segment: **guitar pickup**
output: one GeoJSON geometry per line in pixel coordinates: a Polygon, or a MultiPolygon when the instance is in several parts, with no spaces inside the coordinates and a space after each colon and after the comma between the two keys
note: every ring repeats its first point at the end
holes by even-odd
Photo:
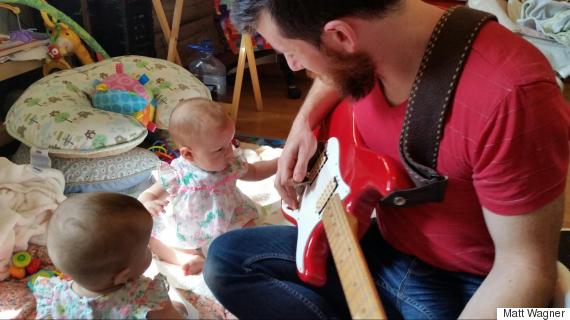
{"type": "Polygon", "coordinates": [[[338,182],[336,178],[336,177],[329,181],[328,183],[323,190],[323,191],[316,204],[316,212],[320,215],[331,197],[334,193],[338,186],[338,182]]]}
{"type": "Polygon", "coordinates": [[[327,161],[327,156],[325,146],[323,143],[319,143],[317,147],[317,154],[313,157],[309,163],[309,167],[311,168],[303,182],[304,183],[311,185],[314,181],[318,175],[321,169],[327,161]]]}

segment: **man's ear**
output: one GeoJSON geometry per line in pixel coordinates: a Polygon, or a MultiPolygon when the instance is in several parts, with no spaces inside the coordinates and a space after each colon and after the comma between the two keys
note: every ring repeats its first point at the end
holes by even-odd
{"type": "Polygon", "coordinates": [[[357,41],[357,37],[355,31],[351,25],[345,21],[340,19],[338,20],[332,20],[326,23],[323,29],[323,33],[322,40],[323,44],[331,48],[344,52],[349,53],[353,53],[356,51],[357,41]]]}
{"type": "Polygon", "coordinates": [[[129,276],[131,272],[130,268],[127,267],[122,270],[113,277],[113,281],[114,285],[124,284],[125,283],[129,280],[129,276]]]}
{"type": "Polygon", "coordinates": [[[188,161],[193,161],[193,155],[191,149],[187,147],[182,147],[179,149],[181,157],[188,161]]]}

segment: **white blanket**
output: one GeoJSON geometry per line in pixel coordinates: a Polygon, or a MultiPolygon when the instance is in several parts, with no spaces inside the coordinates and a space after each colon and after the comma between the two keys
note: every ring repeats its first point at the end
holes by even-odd
{"type": "Polygon", "coordinates": [[[467,5],[472,8],[492,13],[497,16],[500,23],[512,31],[520,34],[528,41],[537,47],[546,57],[549,61],[552,67],[561,79],[566,78],[570,76],[570,31],[566,31],[570,25],[569,21],[570,15],[568,11],[570,4],[559,1],[546,0],[468,0],[467,5]],[[542,32],[547,31],[547,34],[542,32]]]}
{"type": "Polygon", "coordinates": [[[521,25],[541,32],[546,35],[551,37],[560,43],[570,48],[570,3],[561,1],[543,0],[527,0],[522,3],[520,16],[517,22],[521,25]]]}
{"type": "Polygon", "coordinates": [[[507,13],[507,0],[469,0],[467,3],[468,6],[472,8],[491,13],[496,16],[500,24],[501,24],[509,29],[514,32],[520,32],[520,26],[515,23],[512,19],[507,13]]]}
{"type": "Polygon", "coordinates": [[[8,271],[11,255],[16,251],[26,250],[29,242],[45,246],[45,235],[47,222],[52,212],[65,198],[63,193],[64,187],[64,177],[60,171],[53,169],[37,169],[29,165],[17,165],[0,156],[0,281],[8,277],[8,271]]]}

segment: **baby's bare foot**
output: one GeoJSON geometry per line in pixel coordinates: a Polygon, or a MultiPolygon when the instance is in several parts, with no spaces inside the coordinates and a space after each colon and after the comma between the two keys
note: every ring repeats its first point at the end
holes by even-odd
{"type": "Polygon", "coordinates": [[[194,275],[199,273],[202,271],[205,260],[203,256],[201,255],[188,255],[188,260],[181,265],[184,275],[194,275]]]}
{"type": "Polygon", "coordinates": [[[181,302],[176,301],[172,301],[173,306],[176,311],[184,318],[189,318],[189,316],[185,307],[181,302]]]}

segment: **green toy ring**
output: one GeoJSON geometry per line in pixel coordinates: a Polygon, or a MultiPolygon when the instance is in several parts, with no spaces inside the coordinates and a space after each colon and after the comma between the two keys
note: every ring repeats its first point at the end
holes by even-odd
{"type": "Polygon", "coordinates": [[[37,278],[41,277],[50,278],[58,276],[58,273],[57,273],[53,271],[43,269],[41,270],[40,270],[36,273],[30,278],[30,284],[34,286],[37,279],[37,278]]]}
{"type": "Polygon", "coordinates": [[[12,264],[16,267],[20,268],[24,268],[29,265],[32,259],[31,255],[28,252],[22,251],[14,254],[12,258],[12,264]]]}

